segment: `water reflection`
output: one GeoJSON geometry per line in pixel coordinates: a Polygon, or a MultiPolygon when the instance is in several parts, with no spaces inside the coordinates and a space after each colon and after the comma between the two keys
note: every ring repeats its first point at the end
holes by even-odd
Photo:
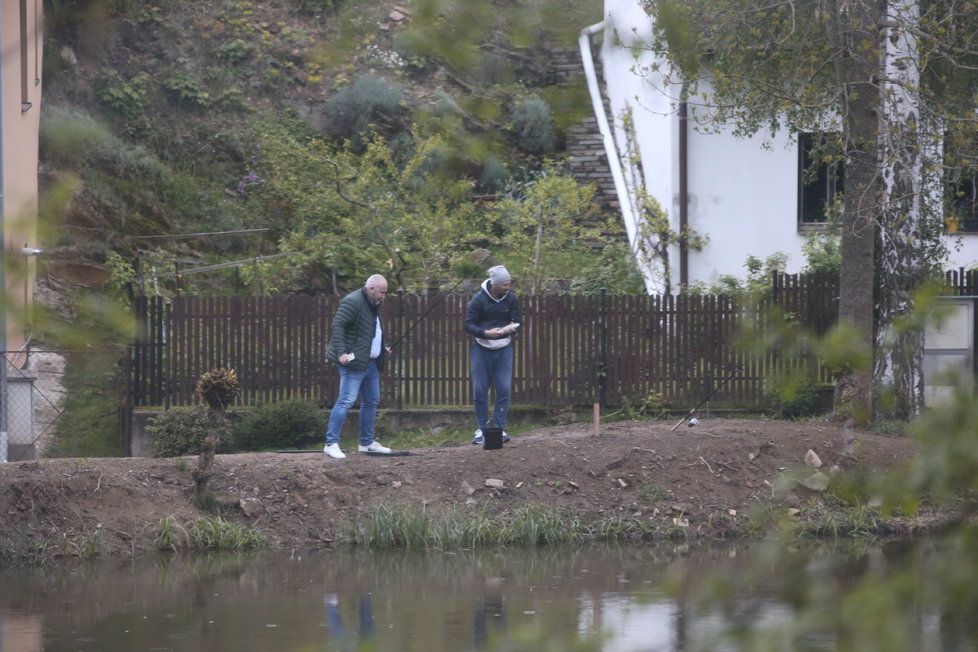
{"type": "MultiPolygon", "coordinates": [[[[179,557],[0,571],[0,650],[43,650],[382,650],[590,650],[626,651],[756,649],[750,638],[738,638],[738,632],[755,632],[758,625],[785,634],[772,649],[858,649],[828,622],[802,622],[799,613],[823,591],[837,591],[839,596],[858,578],[906,563],[907,555],[875,548],[841,555],[805,550],[767,567],[763,550],[729,546],[691,549],[667,547],[516,550],[421,554],[317,551],[312,553],[179,557]]],[[[921,607],[909,616],[916,618],[915,649],[959,649],[942,637],[941,618],[921,607]]]]}
{"type": "Polygon", "coordinates": [[[498,595],[481,595],[476,598],[473,618],[472,637],[473,649],[480,650],[485,648],[489,640],[490,634],[498,634],[504,632],[506,623],[504,596],[498,595]]]}
{"type": "Polygon", "coordinates": [[[372,601],[372,597],[370,593],[359,596],[358,605],[358,628],[354,637],[350,636],[344,624],[338,596],[334,594],[327,594],[324,599],[326,614],[326,620],[331,636],[339,645],[340,649],[355,649],[350,645],[343,645],[349,641],[358,642],[361,649],[372,642],[374,631],[374,621],[372,601]]]}

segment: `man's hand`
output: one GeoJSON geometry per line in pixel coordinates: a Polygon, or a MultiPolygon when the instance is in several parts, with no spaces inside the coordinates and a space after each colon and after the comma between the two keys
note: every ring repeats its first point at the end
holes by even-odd
{"type": "Polygon", "coordinates": [[[487,329],[485,332],[487,338],[500,338],[508,335],[514,332],[515,328],[514,330],[511,326],[506,326],[497,328],[487,329]]]}
{"type": "Polygon", "coordinates": [[[345,366],[355,359],[355,355],[351,353],[347,354],[342,354],[338,357],[338,361],[340,364],[345,366]]]}

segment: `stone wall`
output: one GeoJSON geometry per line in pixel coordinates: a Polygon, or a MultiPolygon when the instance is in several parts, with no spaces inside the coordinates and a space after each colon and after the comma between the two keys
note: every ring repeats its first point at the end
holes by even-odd
{"type": "MultiPolygon", "coordinates": [[[[597,121],[592,112],[588,111],[587,117],[581,122],[567,128],[565,136],[565,147],[568,154],[568,167],[578,180],[587,183],[594,183],[597,187],[598,199],[604,211],[617,213],[620,209],[612,175],[604,148],[597,121]]],[[[559,84],[580,84],[586,90],[586,82],[580,50],[575,48],[553,48],[551,51],[553,59],[552,65],[554,78],[559,84]]],[[[594,62],[600,88],[602,75],[601,60],[596,56],[594,62]]],[[[610,120],[611,112],[607,98],[604,98],[605,110],[610,120]]]]}

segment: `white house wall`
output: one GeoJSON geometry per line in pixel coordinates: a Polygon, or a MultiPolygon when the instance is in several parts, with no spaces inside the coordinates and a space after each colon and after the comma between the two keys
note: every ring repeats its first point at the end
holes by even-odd
{"type": "Polygon", "coordinates": [[[962,268],[970,268],[978,266],[978,234],[966,234],[958,236],[948,236],[948,245],[951,250],[950,261],[946,267],[951,269],[962,268]]]}
{"type": "MultiPolygon", "coordinates": [[[[621,117],[627,109],[631,108],[647,192],[658,201],[668,213],[674,229],[678,229],[678,123],[672,99],[675,92],[663,91],[664,83],[660,75],[640,75],[636,68],[644,69],[653,63],[654,57],[645,46],[650,42],[651,23],[639,4],[633,0],[606,0],[606,30],[601,52],[604,74],[605,89],[610,104],[616,140],[620,152],[627,152],[625,135],[622,128],[621,117]],[[654,86],[649,80],[655,76],[654,86]]],[[[678,262],[678,248],[669,254],[671,259],[678,262]]]]}
{"type": "MultiPolygon", "coordinates": [[[[702,251],[688,253],[689,283],[712,283],[725,274],[743,278],[748,255],[763,259],[778,252],[788,254],[787,272],[798,272],[806,265],[802,250],[804,236],[798,232],[798,145],[787,133],[762,133],[750,138],[736,138],[730,130],[707,134],[696,128],[697,119],[705,118],[705,108],[690,106],[687,145],[688,227],[709,239],[702,251]]],[[[647,192],[667,210],[673,229],[679,229],[679,152],[678,87],[668,87],[660,73],[648,72],[656,57],[646,45],[651,41],[651,20],[636,0],[605,0],[606,32],[601,52],[606,93],[610,102],[619,151],[626,151],[621,119],[626,108],[631,107],[647,192]]],[[[950,255],[947,268],[968,267],[978,264],[978,234],[948,236],[950,255]]],[[[678,287],[679,252],[677,246],[670,253],[672,287],[678,287]]]]}
{"type": "Polygon", "coordinates": [[[773,136],[767,133],[749,138],[736,138],[729,129],[721,133],[704,133],[696,127],[697,119],[705,118],[708,110],[691,106],[688,134],[688,220],[691,231],[709,237],[706,246],[699,252],[691,251],[689,257],[690,283],[712,283],[722,275],[744,276],[747,256],[754,256],[763,259],[780,251],[788,256],[786,272],[799,272],[804,265],[802,246],[804,239],[797,231],[798,186],[798,145],[783,132],[773,136]]]}

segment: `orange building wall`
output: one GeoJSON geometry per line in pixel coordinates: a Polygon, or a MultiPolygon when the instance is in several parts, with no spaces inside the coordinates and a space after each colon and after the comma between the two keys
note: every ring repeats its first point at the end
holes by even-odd
{"type": "Polygon", "coordinates": [[[38,192],[38,139],[41,104],[42,0],[0,0],[0,52],[2,56],[2,81],[0,85],[0,101],[2,105],[2,149],[4,258],[7,305],[7,350],[17,350],[25,344],[25,288],[28,305],[32,299],[36,258],[22,255],[23,246],[36,247],[38,192]],[[26,60],[22,37],[22,14],[26,22],[26,60]],[[22,82],[25,78],[27,94],[24,98],[22,82]],[[24,71],[22,61],[26,61],[26,77],[24,71]]]}

